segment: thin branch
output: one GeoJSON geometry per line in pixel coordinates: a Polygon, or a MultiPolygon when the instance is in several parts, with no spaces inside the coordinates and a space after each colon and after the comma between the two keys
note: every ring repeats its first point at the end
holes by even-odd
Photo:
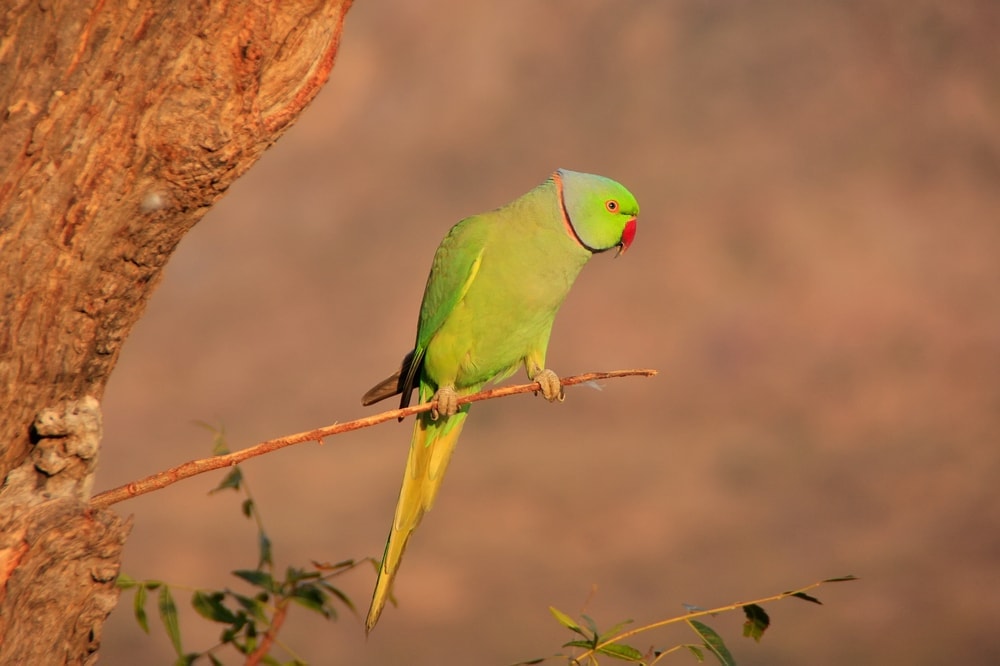
{"type": "MultiPolygon", "coordinates": [[[[325,438],[376,425],[380,423],[428,411],[437,405],[433,401],[424,404],[384,412],[371,416],[265,441],[245,449],[218,456],[190,461],[116,488],[100,493],[92,498],[90,503],[93,508],[103,508],[122,501],[163,488],[184,479],[213,470],[233,466],[251,458],[292,445],[311,441],[321,443],[325,438]]],[[[593,372],[560,379],[563,387],[599,380],[630,376],[652,377],[658,373],[654,369],[634,369],[605,372],[593,372]]],[[[541,391],[539,383],[532,383],[491,389],[457,399],[459,405],[523,393],[541,391]]]]}
{"type": "Polygon", "coordinates": [[[262,638],[258,647],[248,657],[244,666],[258,666],[262,660],[268,656],[271,648],[287,616],[288,608],[291,598],[285,598],[278,602],[276,609],[269,628],[262,638]]]}

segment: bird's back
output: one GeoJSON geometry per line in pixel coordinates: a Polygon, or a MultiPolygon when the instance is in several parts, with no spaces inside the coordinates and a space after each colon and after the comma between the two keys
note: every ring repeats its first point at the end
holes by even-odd
{"type": "Polygon", "coordinates": [[[524,357],[541,345],[544,351],[555,315],[580,271],[590,256],[565,230],[555,184],[549,181],[502,208],[463,220],[448,236],[460,241],[472,239],[475,245],[462,250],[477,255],[476,273],[460,301],[454,306],[429,341],[425,363],[433,378],[441,365],[458,361],[460,367],[455,378],[457,387],[475,387],[510,374],[524,357]]]}

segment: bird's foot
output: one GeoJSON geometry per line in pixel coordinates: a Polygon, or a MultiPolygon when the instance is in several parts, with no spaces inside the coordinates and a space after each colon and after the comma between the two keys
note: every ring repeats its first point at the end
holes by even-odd
{"type": "Polygon", "coordinates": [[[454,415],[458,410],[458,395],[453,386],[441,386],[434,395],[433,398],[435,405],[431,410],[430,415],[431,419],[435,421],[442,415],[446,417],[454,415]]]}
{"type": "Polygon", "coordinates": [[[548,369],[544,369],[532,379],[540,384],[542,396],[550,402],[557,400],[561,402],[565,399],[563,388],[558,377],[554,371],[548,369]]]}

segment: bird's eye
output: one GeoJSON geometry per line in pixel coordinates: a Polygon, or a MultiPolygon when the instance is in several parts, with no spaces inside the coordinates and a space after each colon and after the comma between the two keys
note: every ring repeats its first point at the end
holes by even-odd
{"type": "Polygon", "coordinates": [[[619,204],[616,200],[612,199],[605,202],[605,206],[608,211],[613,213],[618,211],[619,204]]]}

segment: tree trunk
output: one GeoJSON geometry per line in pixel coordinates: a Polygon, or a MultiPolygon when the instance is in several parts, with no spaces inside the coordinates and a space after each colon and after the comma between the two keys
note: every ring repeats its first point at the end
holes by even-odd
{"type": "Polygon", "coordinates": [[[141,3],[11,0],[0,15],[0,370],[0,479],[0,663],[88,663],[96,660],[102,623],[118,599],[114,584],[129,524],[107,510],[89,510],[87,503],[100,440],[100,399],[123,342],[141,314],[165,263],[181,238],[292,123],[329,77],[350,0],[304,0],[275,3],[249,0],[185,3],[157,0],[141,3]]]}

